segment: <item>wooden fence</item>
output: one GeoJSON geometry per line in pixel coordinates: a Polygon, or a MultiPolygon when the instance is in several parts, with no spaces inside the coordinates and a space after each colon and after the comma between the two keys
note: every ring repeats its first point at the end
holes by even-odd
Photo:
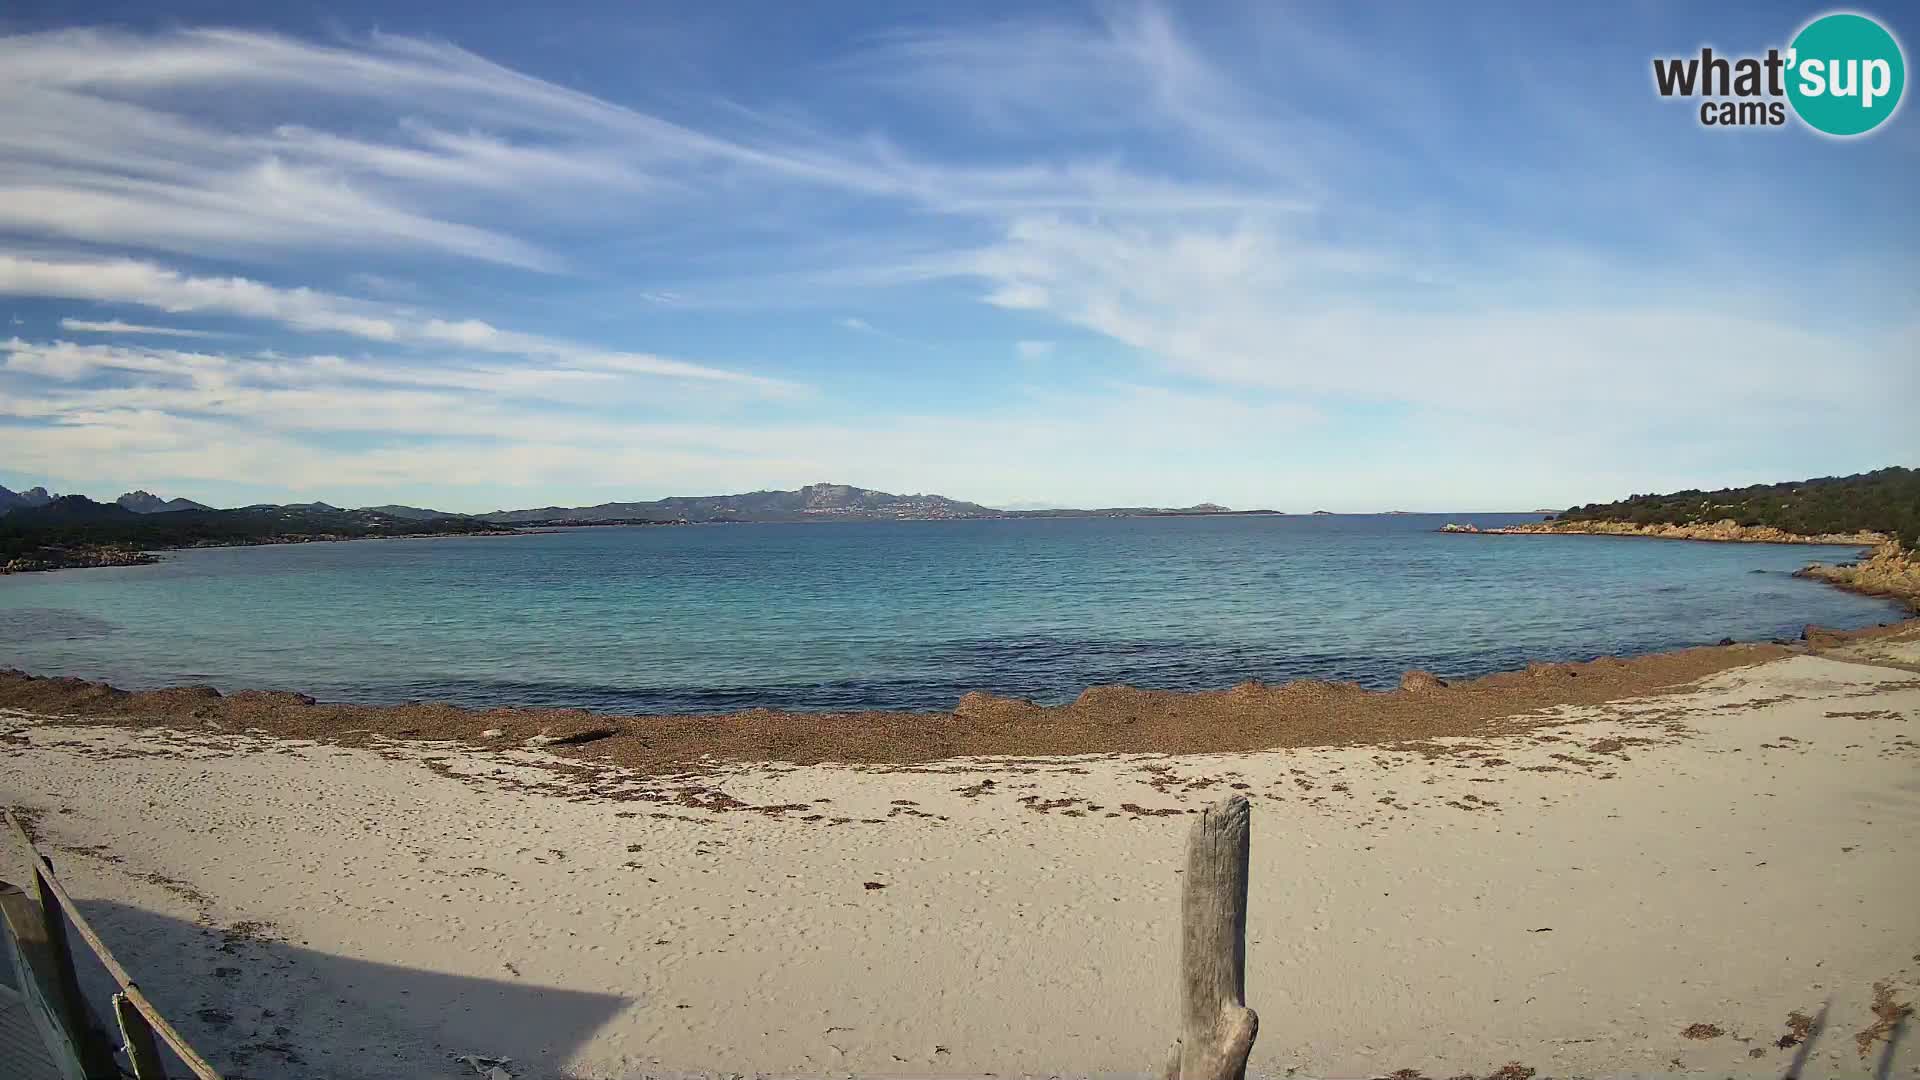
{"type": "Polygon", "coordinates": [[[197,1080],[221,1080],[220,1075],[162,1015],[90,925],[57,879],[51,862],[37,849],[22,823],[10,810],[6,820],[20,839],[32,865],[37,903],[17,891],[0,895],[22,991],[34,1004],[37,1019],[50,1021],[41,1027],[63,1073],[81,1080],[122,1080],[127,1074],[116,1061],[116,1048],[94,1017],[81,990],[68,930],[74,931],[120,987],[111,1004],[134,1080],[167,1080],[160,1045],[167,1045],[197,1080]]]}
{"type": "MultiPolygon", "coordinates": [[[[1250,843],[1250,805],[1238,794],[1207,808],[1192,824],[1183,881],[1180,992],[1181,1032],[1160,1075],[1166,1080],[1242,1080],[1258,1027],[1257,1015],[1245,1005],[1244,977],[1250,843]]],[[[32,950],[42,957],[16,961],[24,984],[36,983],[36,973],[51,980],[48,1010],[64,1035],[78,1069],[75,1080],[124,1080],[112,1046],[92,1017],[80,989],[67,934],[68,922],[119,985],[112,1004],[134,1080],[166,1080],[158,1044],[168,1045],[198,1080],[222,1080],[216,1070],[166,1021],[80,913],[18,819],[10,811],[5,815],[31,857],[39,903],[3,903],[12,939],[22,946],[16,957],[32,950]]]]}

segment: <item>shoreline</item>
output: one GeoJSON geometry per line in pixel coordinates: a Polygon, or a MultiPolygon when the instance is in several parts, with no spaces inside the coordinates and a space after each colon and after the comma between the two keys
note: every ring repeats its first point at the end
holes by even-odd
{"type": "Polygon", "coordinates": [[[1436,531],[1451,535],[1571,535],[1713,543],[1755,543],[1812,546],[1867,547],[1864,557],[1832,564],[1814,561],[1793,572],[1794,577],[1819,581],[1844,591],[1900,603],[1913,615],[1920,615],[1920,553],[1909,552],[1881,533],[1825,534],[1808,535],[1786,533],[1769,526],[1741,526],[1725,521],[1711,525],[1636,525],[1614,522],[1545,522],[1481,529],[1470,524],[1448,523],[1436,531]]]}
{"type": "Polygon", "coordinates": [[[1726,543],[1760,543],[1804,545],[1880,547],[1889,543],[1891,538],[1885,534],[1869,531],[1849,533],[1805,534],[1789,532],[1772,526],[1747,526],[1728,520],[1711,523],[1689,524],[1652,523],[1644,524],[1606,520],[1556,520],[1483,528],[1470,524],[1448,523],[1435,531],[1455,535],[1575,535],[1628,537],[1726,543]]]}
{"type": "Polygon", "coordinates": [[[1833,564],[1811,563],[1793,573],[1795,577],[1819,581],[1841,590],[1903,603],[1912,614],[1920,615],[1920,558],[1891,544],[1882,544],[1869,558],[1833,564]]]}
{"type": "MultiPolygon", "coordinates": [[[[1246,1002],[1272,1022],[1254,1045],[1248,1076],[1904,1075],[1918,1063],[1899,1026],[1920,987],[1918,867],[1920,638],[1910,634],[1723,671],[1682,692],[1496,719],[1457,737],[1234,754],[979,758],[913,765],[765,764],[651,774],[582,756],[594,746],[469,745],[367,736],[361,746],[194,725],[111,727],[0,710],[0,801],[23,813],[101,935],[169,1018],[227,1074],[344,1080],[470,1075],[476,1058],[512,1077],[1147,1075],[1180,1027],[1170,991],[1177,983],[1183,833],[1205,807],[1234,792],[1254,806],[1246,929],[1246,1002]]],[[[83,970],[83,989],[101,1010],[115,988],[83,970]]],[[[16,854],[0,845],[0,876],[23,881],[16,854]]]]}
{"type": "Polygon", "coordinates": [[[18,573],[49,572],[59,570],[154,565],[165,560],[160,553],[211,549],[289,546],[302,544],[459,537],[509,537],[555,531],[549,528],[528,528],[456,532],[412,532],[366,535],[315,534],[236,539],[229,541],[214,540],[185,544],[150,547],[122,544],[85,544],[53,545],[0,564],[0,576],[18,573]]]}
{"type": "Polygon", "coordinates": [[[448,740],[486,749],[531,749],[619,766],[647,775],[701,772],[747,764],[912,766],[972,757],[1057,758],[1089,754],[1234,754],[1315,747],[1412,746],[1484,733],[1491,721],[1549,723],[1558,709],[1677,694],[1725,671],[1873,639],[1920,640],[1920,617],[1850,632],[1808,626],[1797,643],[1733,643],[1568,663],[1541,663],[1452,683],[1424,671],[1408,671],[1397,690],[1372,691],[1353,683],[1297,680],[1278,685],[1249,681],[1221,691],[1163,691],[1116,685],[1090,687],[1066,704],[1049,706],[975,690],[963,695],[949,712],[796,712],[757,708],[722,714],[607,715],[581,709],[504,707],[477,709],[433,702],[380,705],[325,703],[303,693],[272,690],[221,691],[206,685],[130,691],[70,676],[41,676],[0,668],[0,709],[97,726],[259,734],[353,746],[381,739],[448,740]]]}

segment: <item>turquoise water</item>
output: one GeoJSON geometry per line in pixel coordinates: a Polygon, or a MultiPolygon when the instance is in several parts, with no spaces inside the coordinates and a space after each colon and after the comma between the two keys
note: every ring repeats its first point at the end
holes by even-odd
{"type": "MultiPolygon", "coordinates": [[[[1391,687],[1408,667],[1465,677],[1543,660],[1585,659],[1715,642],[1796,636],[1804,623],[1850,628],[1898,618],[1894,606],[1787,576],[1806,561],[1849,559],[1858,549],[1689,543],[1600,537],[1454,536],[1433,532],[1446,518],[1426,515],[859,523],[586,529],[517,537],[398,540],[171,552],[160,565],[0,577],[0,665],[142,688],[183,683],[305,691],[326,700],[575,706],[619,712],[713,711],[753,707],[943,709],[974,688],[1059,702],[1096,683],[1192,690],[1311,676],[1391,687]]],[[[1535,517],[1474,515],[1482,526],[1535,517]]]]}

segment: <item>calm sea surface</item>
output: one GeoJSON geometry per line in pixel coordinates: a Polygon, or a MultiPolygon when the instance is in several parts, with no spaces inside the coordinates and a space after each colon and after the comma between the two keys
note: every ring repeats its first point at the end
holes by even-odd
{"type": "MultiPolygon", "coordinates": [[[[942,709],[973,688],[1058,702],[1095,683],[1192,690],[1311,676],[1389,688],[1408,667],[1462,677],[1550,661],[1795,635],[1806,622],[1851,629],[1899,617],[1893,606],[1788,576],[1807,561],[1849,559],[1857,548],[1692,543],[1595,537],[1478,537],[1435,534],[1445,518],[1426,515],[931,522],[597,528],[515,537],[377,541],[172,552],[161,565],[0,577],[0,666],[109,681],[132,689],[186,683],[305,691],[326,700],[575,706],[621,712],[713,711],[757,707],[942,709]]],[[[1451,516],[1488,525],[1536,518],[1507,515],[1451,516]]]]}

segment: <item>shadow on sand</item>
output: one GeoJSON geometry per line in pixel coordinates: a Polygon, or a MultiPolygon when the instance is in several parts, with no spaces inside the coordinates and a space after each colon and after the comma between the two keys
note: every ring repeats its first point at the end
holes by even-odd
{"type": "MultiPolygon", "coordinates": [[[[630,1002],[625,996],[552,988],[520,982],[501,964],[501,979],[465,977],[409,968],[404,954],[376,962],[333,955],[274,938],[266,928],[243,923],[215,930],[112,901],[81,901],[82,912],[169,1020],[230,1080],[475,1077],[479,1071],[453,1059],[457,1054],[513,1061],[508,1067],[517,1080],[568,1076],[565,1061],[630,1002]]],[[[111,1017],[110,998],[115,985],[88,951],[77,957],[83,986],[98,1016],[111,1017]]],[[[476,942],[476,956],[485,956],[484,942],[476,942]]]]}

